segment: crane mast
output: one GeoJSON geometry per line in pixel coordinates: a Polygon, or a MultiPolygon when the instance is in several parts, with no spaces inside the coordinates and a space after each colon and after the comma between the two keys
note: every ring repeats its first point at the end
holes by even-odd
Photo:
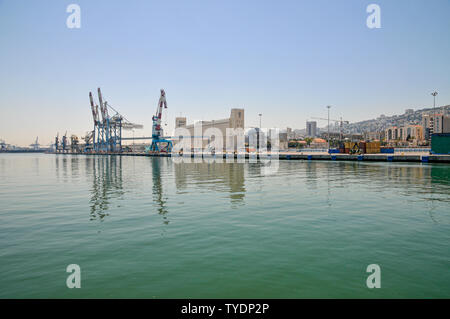
{"type": "Polygon", "coordinates": [[[152,143],[146,150],[147,152],[156,153],[165,152],[170,153],[172,149],[172,141],[162,138],[163,132],[161,126],[162,114],[163,108],[167,108],[167,104],[165,92],[163,89],[160,90],[161,94],[158,103],[156,114],[152,118],[153,123],[152,130],[152,143]]]}
{"type": "Polygon", "coordinates": [[[57,133],[57,136],[55,138],[55,151],[57,152],[59,148],[59,133],[57,133]]]}
{"type": "Polygon", "coordinates": [[[165,95],[165,91],[161,88],[161,93],[156,112],[156,115],[152,117],[153,124],[152,131],[152,138],[160,138],[162,134],[161,124],[162,114],[163,107],[167,109],[167,103],[165,95]]]}

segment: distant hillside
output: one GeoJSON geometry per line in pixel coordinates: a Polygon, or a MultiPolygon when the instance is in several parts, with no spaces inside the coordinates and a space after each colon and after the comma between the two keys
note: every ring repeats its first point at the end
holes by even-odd
{"type": "MultiPolygon", "coordinates": [[[[401,115],[387,116],[382,115],[376,119],[367,120],[348,124],[344,125],[344,131],[348,133],[355,133],[372,132],[381,131],[391,126],[400,126],[408,124],[421,124],[422,118],[422,113],[435,112],[443,113],[449,115],[450,115],[450,105],[445,105],[447,106],[436,107],[436,109],[430,108],[426,108],[418,110],[411,110],[401,115]]],[[[338,130],[337,126],[334,130],[338,130]]]]}

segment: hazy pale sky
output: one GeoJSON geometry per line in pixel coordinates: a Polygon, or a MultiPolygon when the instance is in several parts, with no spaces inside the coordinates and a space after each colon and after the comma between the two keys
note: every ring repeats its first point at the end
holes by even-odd
{"type": "Polygon", "coordinates": [[[342,117],[352,122],[376,117],[382,114],[390,115],[403,113],[406,108],[419,108],[432,106],[431,91],[438,90],[437,105],[450,104],[450,0],[421,1],[403,0],[376,1],[346,0],[271,1],[265,0],[208,0],[152,1],[96,0],[46,1],[0,0],[0,137],[12,144],[29,145],[38,135],[42,145],[52,142],[57,132],[81,135],[93,128],[88,93],[101,87],[106,100],[131,121],[144,125],[144,130],[136,131],[135,136],[151,135],[151,118],[156,110],[160,87],[165,89],[169,107],[163,115],[163,121],[171,131],[176,116],[187,116],[188,122],[228,117],[231,107],[245,107],[246,126],[258,126],[258,113],[262,113],[262,127],[305,128],[305,121],[315,116],[326,117],[326,105],[332,105],[331,118],[342,117]],[[66,27],[67,5],[77,3],[81,9],[81,29],[70,29],[66,27]],[[372,2],[381,7],[381,29],[368,29],[366,8],[372,2]]]}

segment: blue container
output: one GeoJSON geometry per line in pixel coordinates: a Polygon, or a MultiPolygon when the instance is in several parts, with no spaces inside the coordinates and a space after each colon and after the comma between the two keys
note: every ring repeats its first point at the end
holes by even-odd
{"type": "Polygon", "coordinates": [[[332,155],[331,158],[332,160],[336,160],[336,155],[332,155]]]}
{"type": "Polygon", "coordinates": [[[393,155],[394,151],[394,148],[380,148],[380,153],[392,153],[393,155]]]}
{"type": "Polygon", "coordinates": [[[363,160],[363,155],[358,155],[358,160],[361,161],[363,160]]]}
{"type": "Polygon", "coordinates": [[[392,163],[393,159],[393,156],[387,156],[387,161],[391,161],[392,163]]]}
{"type": "Polygon", "coordinates": [[[423,162],[427,162],[425,163],[429,162],[429,156],[422,156],[421,161],[423,162]]]}
{"type": "Polygon", "coordinates": [[[308,155],[307,158],[308,160],[312,160],[312,155],[308,155]]]}

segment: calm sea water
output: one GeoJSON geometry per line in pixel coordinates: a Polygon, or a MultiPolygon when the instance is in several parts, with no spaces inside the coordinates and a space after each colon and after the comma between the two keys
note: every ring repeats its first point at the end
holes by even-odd
{"type": "Polygon", "coordinates": [[[450,165],[430,164],[302,161],[281,161],[277,175],[263,176],[261,164],[244,163],[218,164],[176,164],[167,158],[47,155],[43,154],[0,154],[0,298],[68,298],[107,297],[180,298],[304,298],[308,297],[341,298],[415,298],[450,297],[450,165]],[[381,289],[367,289],[366,266],[377,263],[381,268],[381,289]],[[81,289],[68,289],[66,268],[70,263],[81,266],[81,289]]]}

